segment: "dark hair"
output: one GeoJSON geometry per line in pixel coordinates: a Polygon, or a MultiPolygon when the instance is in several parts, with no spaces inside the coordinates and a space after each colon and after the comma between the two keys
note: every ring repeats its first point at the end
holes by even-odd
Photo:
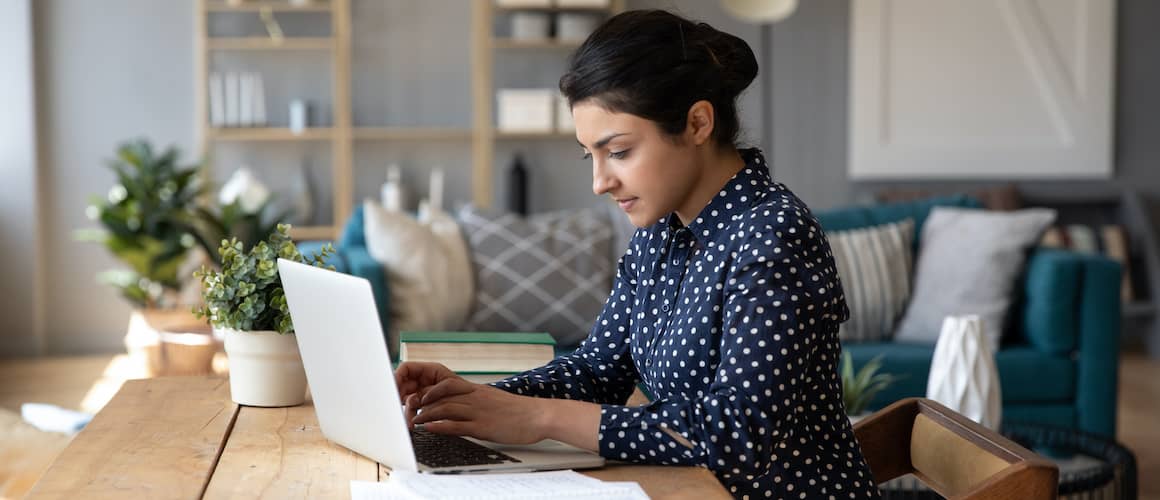
{"type": "Polygon", "coordinates": [[[571,106],[589,98],[610,111],[628,113],[654,121],[668,135],[678,135],[686,129],[688,109],[699,100],[709,100],[715,111],[714,138],[719,146],[735,146],[739,129],[736,98],[759,73],[756,57],[747,43],[738,37],[718,30],[705,23],[696,23],[662,10],[640,10],[621,13],[607,20],[590,35],[571,57],[568,71],[560,78],[559,87],[571,106]]]}

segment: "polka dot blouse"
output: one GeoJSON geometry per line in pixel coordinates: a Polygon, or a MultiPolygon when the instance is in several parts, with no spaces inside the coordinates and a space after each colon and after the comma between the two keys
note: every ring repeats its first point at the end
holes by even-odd
{"type": "Polygon", "coordinates": [[[849,316],[832,256],[823,231],[804,203],[781,184],[773,183],[759,151],[744,150],[745,168],[732,178],[687,228],[673,214],[649,228],[639,229],[619,264],[613,290],[588,337],[576,351],[542,367],[494,384],[516,394],[590,401],[603,404],[599,432],[600,454],[609,459],[643,463],[694,465],[710,468],[735,496],[742,498],[871,498],[879,495],[844,412],[837,368],[840,351],[837,327],[849,316]],[[638,383],[652,396],[653,402],[639,407],[623,406],[638,383]]]}

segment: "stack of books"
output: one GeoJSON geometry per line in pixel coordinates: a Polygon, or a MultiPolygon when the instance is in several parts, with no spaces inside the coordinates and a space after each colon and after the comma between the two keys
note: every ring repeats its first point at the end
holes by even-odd
{"type": "Polygon", "coordinates": [[[494,332],[405,332],[400,333],[401,346],[400,357],[402,361],[439,362],[468,380],[479,383],[490,382],[542,366],[554,358],[555,341],[548,333],[494,332]]]}

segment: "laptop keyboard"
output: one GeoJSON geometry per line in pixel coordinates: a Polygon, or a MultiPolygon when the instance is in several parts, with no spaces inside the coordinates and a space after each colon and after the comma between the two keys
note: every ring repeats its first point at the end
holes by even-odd
{"type": "Polygon", "coordinates": [[[520,460],[498,451],[460,437],[437,434],[421,429],[416,428],[411,430],[411,438],[416,457],[419,462],[429,467],[447,467],[498,464],[508,462],[520,462],[520,460]]]}

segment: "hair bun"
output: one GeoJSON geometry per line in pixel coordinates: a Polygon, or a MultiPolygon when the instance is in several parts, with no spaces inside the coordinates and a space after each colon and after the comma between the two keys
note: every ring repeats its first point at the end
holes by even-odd
{"type": "Polygon", "coordinates": [[[713,57],[719,66],[722,78],[722,88],[732,96],[736,96],[746,89],[756,77],[758,73],[758,63],[755,55],[748,43],[736,36],[718,30],[704,23],[698,25],[704,36],[703,42],[710,50],[713,57]]]}

